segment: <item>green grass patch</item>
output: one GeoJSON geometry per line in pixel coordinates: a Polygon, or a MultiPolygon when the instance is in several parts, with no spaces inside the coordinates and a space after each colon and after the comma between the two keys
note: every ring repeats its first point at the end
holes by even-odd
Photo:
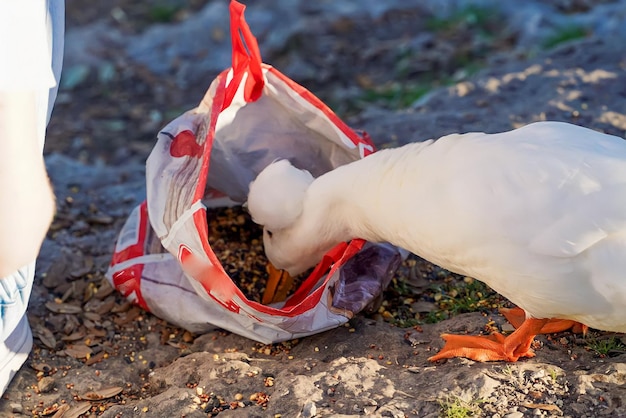
{"type": "Polygon", "coordinates": [[[373,88],[365,90],[359,99],[363,102],[381,104],[394,109],[404,108],[408,107],[431,90],[431,88],[425,84],[405,83],[394,83],[373,88]]]}
{"type": "Polygon", "coordinates": [[[471,278],[466,278],[462,280],[448,281],[441,285],[436,287],[434,296],[436,303],[440,309],[431,320],[436,319],[440,320],[450,318],[461,313],[478,312],[476,311],[484,312],[489,311],[501,305],[502,301],[502,297],[482,282],[471,278]]]}
{"type": "Polygon", "coordinates": [[[427,29],[436,32],[440,32],[457,30],[461,27],[466,27],[479,30],[484,35],[492,35],[491,26],[494,20],[497,19],[498,14],[493,10],[488,8],[473,6],[468,6],[460,9],[449,16],[444,18],[434,17],[428,20],[426,24],[427,29]]]}
{"type": "Polygon", "coordinates": [[[590,338],[587,342],[587,348],[594,351],[600,356],[605,357],[611,354],[622,353],[626,351],[626,345],[623,344],[620,338],[613,336],[607,339],[602,339],[590,338]]]}
{"type": "Polygon", "coordinates": [[[168,23],[174,21],[177,13],[181,10],[181,6],[170,4],[161,3],[163,4],[156,4],[150,9],[149,14],[151,20],[156,23],[168,23]]]}
{"type": "Polygon", "coordinates": [[[557,29],[554,34],[553,34],[544,41],[542,45],[544,49],[550,49],[554,47],[563,43],[578,39],[584,38],[588,36],[588,32],[585,28],[578,26],[568,26],[566,27],[562,27],[557,29]]]}
{"type": "Polygon", "coordinates": [[[480,416],[481,412],[480,408],[480,404],[485,402],[480,399],[466,401],[457,396],[449,396],[444,399],[439,399],[439,404],[441,408],[441,416],[447,418],[463,418],[475,416],[480,416]]]}
{"type": "Polygon", "coordinates": [[[506,303],[506,299],[480,281],[468,277],[463,278],[441,269],[437,270],[444,278],[426,290],[418,292],[400,278],[394,278],[385,292],[385,296],[381,306],[378,311],[386,321],[402,328],[407,328],[426,323],[432,324],[451,318],[461,313],[478,312],[489,313],[506,303]],[[434,305],[434,309],[429,312],[421,313],[413,311],[412,304],[423,298],[434,305]]]}
{"type": "Polygon", "coordinates": [[[551,367],[548,371],[549,375],[554,383],[555,381],[556,383],[558,376],[558,374],[556,370],[552,368],[551,367]]]}
{"type": "Polygon", "coordinates": [[[363,109],[365,105],[374,104],[393,110],[402,109],[409,107],[436,88],[451,86],[476,74],[479,70],[483,68],[482,63],[465,56],[459,56],[454,62],[459,66],[454,76],[446,76],[434,79],[431,77],[423,77],[419,82],[393,82],[371,88],[364,89],[362,93],[355,101],[352,107],[363,109]]]}

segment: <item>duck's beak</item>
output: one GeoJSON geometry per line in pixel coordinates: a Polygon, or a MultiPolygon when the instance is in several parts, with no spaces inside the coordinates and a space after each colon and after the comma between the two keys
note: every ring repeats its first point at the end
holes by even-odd
{"type": "Polygon", "coordinates": [[[277,269],[270,263],[268,263],[267,268],[268,274],[268,278],[265,290],[262,299],[262,303],[266,305],[272,303],[280,302],[285,300],[290,290],[292,289],[294,280],[287,271],[277,269]]]}

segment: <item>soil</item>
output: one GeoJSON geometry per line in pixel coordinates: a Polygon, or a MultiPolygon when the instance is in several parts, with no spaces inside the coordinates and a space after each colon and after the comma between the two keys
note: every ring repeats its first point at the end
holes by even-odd
{"type": "MultiPolygon", "coordinates": [[[[199,336],[178,328],[128,302],[104,279],[117,234],[130,212],[145,196],[144,162],[154,144],[155,133],[165,123],[198,103],[215,72],[181,86],[172,75],[159,75],[115,49],[99,46],[100,60],[82,80],[61,89],[46,141],[46,159],[58,201],[58,214],[43,246],[28,314],[35,338],[32,354],[0,401],[1,416],[108,417],[287,417],[360,416],[399,417],[480,416],[516,418],[525,416],[626,417],[626,347],[623,335],[591,330],[586,337],[568,332],[536,337],[534,358],[511,363],[479,363],[461,358],[432,364],[426,359],[443,346],[442,332],[479,334],[511,329],[496,308],[509,303],[479,283],[451,274],[412,256],[397,273],[378,310],[356,316],[344,326],[302,339],[267,345],[218,329],[199,336]]],[[[366,130],[379,147],[396,146],[456,132],[506,130],[537,120],[562,120],[624,137],[626,133],[626,58],[622,41],[590,35],[543,51],[520,46],[517,34],[496,17],[438,21],[416,6],[414,10],[390,12],[378,17],[357,16],[306,26],[280,48],[268,49],[264,58],[326,101],[354,128],[366,130]],[[413,39],[421,54],[399,54],[397,44],[413,39]]],[[[184,22],[211,2],[127,1],[90,2],[67,0],[67,32],[103,25],[132,38],[167,19],[169,25],[184,22]]],[[[555,10],[565,15],[592,10],[597,6],[585,1],[554,1],[555,10]]],[[[74,64],[70,59],[65,77],[71,78],[74,64]]],[[[304,7],[297,12],[305,16],[314,13],[304,7]]],[[[260,7],[260,2],[249,2],[249,8],[260,7]]]]}

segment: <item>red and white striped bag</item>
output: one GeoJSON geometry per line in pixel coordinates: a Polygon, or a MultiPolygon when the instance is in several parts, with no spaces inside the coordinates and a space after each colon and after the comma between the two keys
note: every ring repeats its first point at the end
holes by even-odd
{"type": "Polygon", "coordinates": [[[262,63],[257,42],[244,19],[244,5],[232,0],[230,7],[232,50],[232,67],[220,73],[210,86],[199,106],[181,115],[162,129],[146,165],[147,199],[133,211],[120,233],[107,276],[114,287],[131,300],[158,316],[193,332],[202,332],[219,327],[264,343],[276,342],[308,335],[339,326],[380,296],[401,261],[400,252],[395,247],[356,240],[338,245],[328,253],[311,274],[287,300],[269,306],[248,299],[226,273],[209,244],[206,208],[246,200],[249,184],[263,168],[278,158],[284,158],[317,176],[336,167],[363,157],[375,150],[368,136],[354,132],[313,94],[269,65],[262,63]]]}

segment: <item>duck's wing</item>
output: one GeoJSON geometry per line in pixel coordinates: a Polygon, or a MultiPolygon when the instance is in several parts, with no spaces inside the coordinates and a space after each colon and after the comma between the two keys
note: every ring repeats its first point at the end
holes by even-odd
{"type": "MultiPolygon", "coordinates": [[[[487,184],[501,196],[504,203],[490,215],[508,220],[517,219],[517,225],[509,225],[509,231],[516,228],[522,243],[525,239],[531,252],[539,254],[560,257],[574,257],[607,237],[626,232],[626,144],[623,139],[574,125],[557,122],[540,122],[509,132],[484,137],[487,143],[486,150],[493,150],[489,157],[494,168],[489,177],[483,176],[479,184],[487,184]]],[[[489,165],[489,161],[482,161],[483,166],[489,165]]]]}
{"type": "Polygon", "coordinates": [[[533,315],[540,317],[566,317],[600,329],[623,330],[623,325],[618,318],[623,318],[626,292],[626,282],[622,280],[626,265],[626,154],[623,142],[617,148],[613,139],[600,137],[593,147],[581,148],[592,141],[583,142],[580,148],[556,141],[557,146],[545,148],[536,158],[538,172],[522,178],[530,183],[523,182],[516,203],[518,209],[508,230],[521,247],[516,250],[522,262],[514,267],[521,273],[520,279],[523,285],[508,282],[504,285],[511,291],[510,298],[518,298],[517,303],[533,315]]]}
{"type": "Polygon", "coordinates": [[[559,218],[533,238],[529,244],[529,249],[535,253],[558,257],[573,257],[578,255],[608,237],[618,234],[626,234],[626,184],[619,184],[605,188],[600,191],[592,193],[584,199],[580,199],[575,206],[567,207],[559,218]]]}

